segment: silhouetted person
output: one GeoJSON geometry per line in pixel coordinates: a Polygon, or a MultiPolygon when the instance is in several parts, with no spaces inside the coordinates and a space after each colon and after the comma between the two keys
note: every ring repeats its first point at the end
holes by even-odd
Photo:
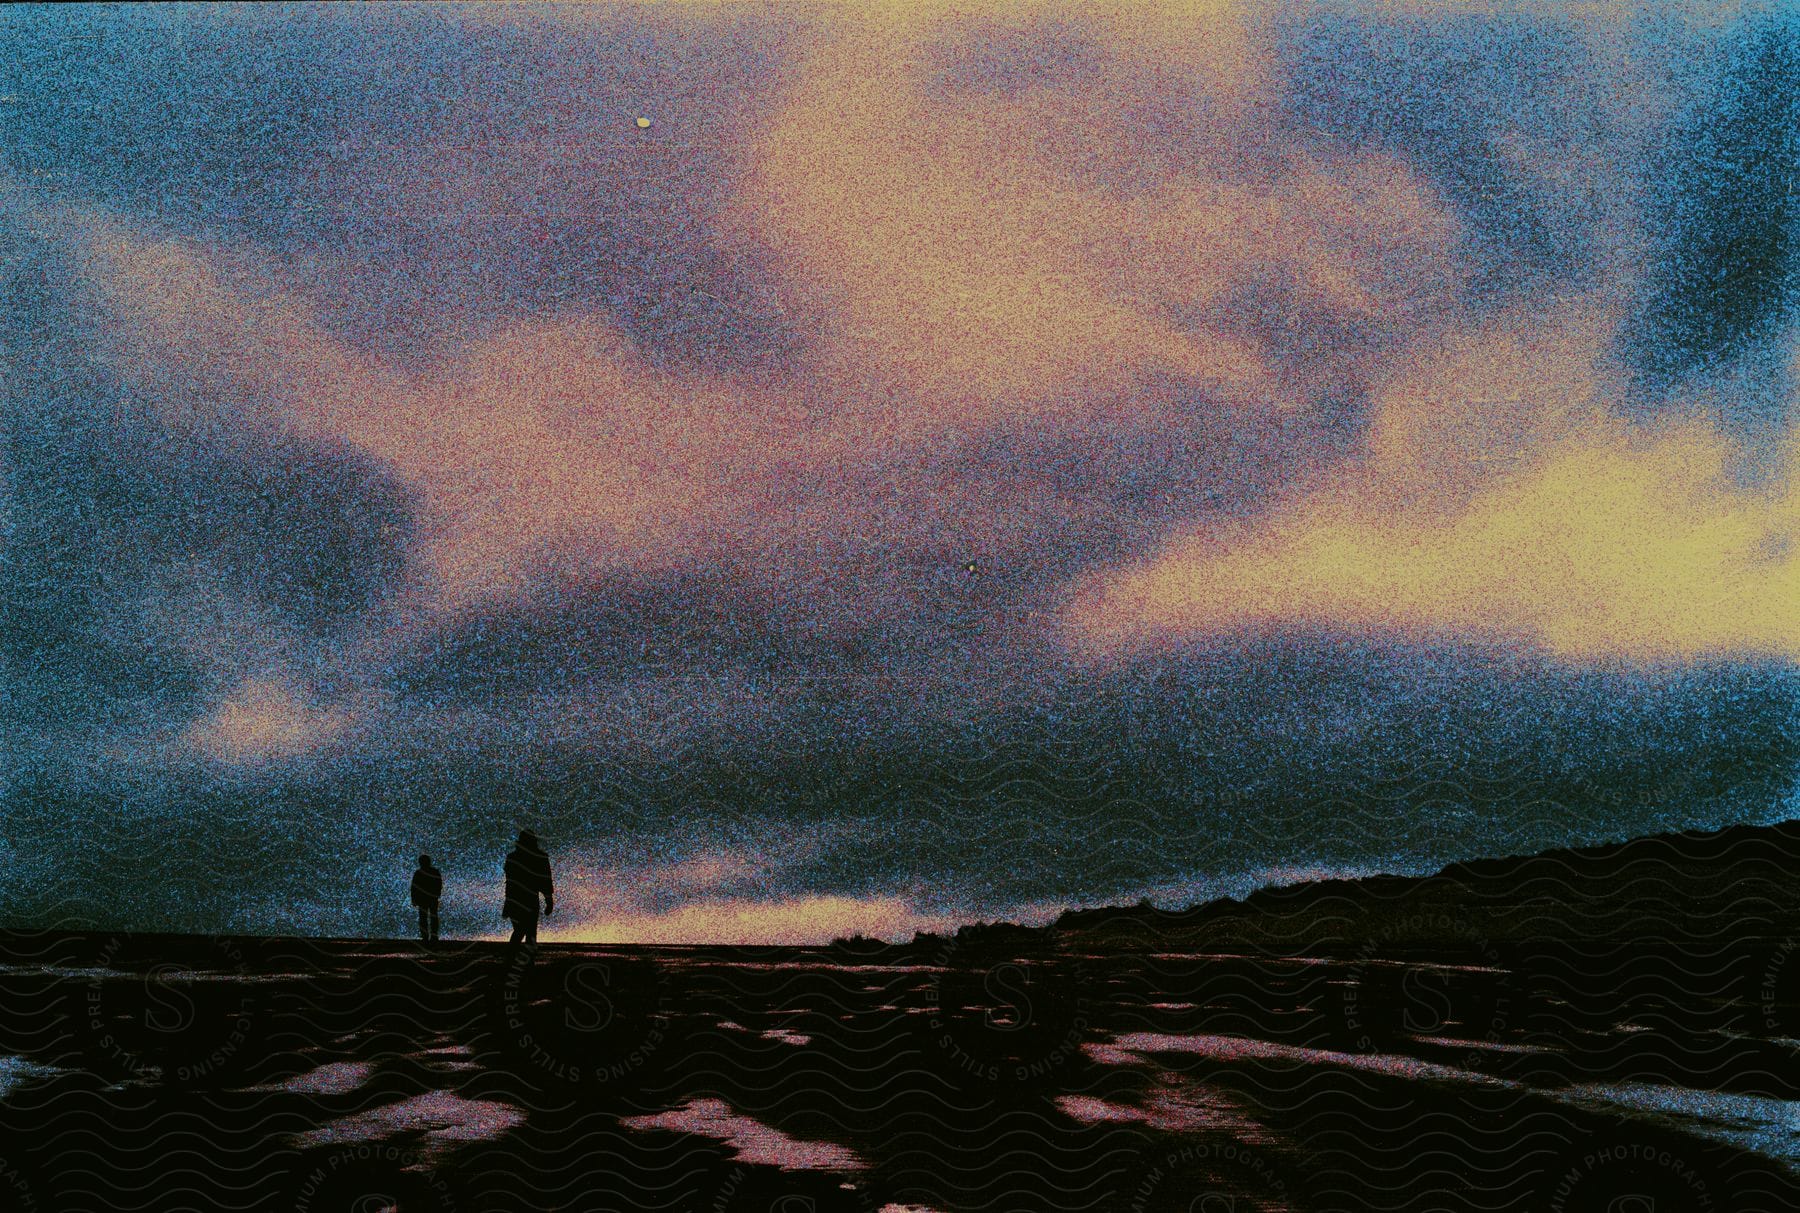
{"type": "Polygon", "coordinates": [[[553,895],[551,873],[548,857],[534,833],[524,829],[519,835],[517,844],[505,861],[505,896],[503,915],[514,923],[510,943],[516,945],[522,940],[535,945],[539,918],[539,895],[542,894],[542,914],[547,917],[553,914],[553,895]]]}
{"type": "Polygon", "coordinates": [[[439,938],[439,904],[442,888],[442,873],[435,868],[430,855],[421,855],[418,860],[419,866],[412,876],[410,892],[411,902],[418,909],[420,937],[423,942],[436,942],[439,938]]]}

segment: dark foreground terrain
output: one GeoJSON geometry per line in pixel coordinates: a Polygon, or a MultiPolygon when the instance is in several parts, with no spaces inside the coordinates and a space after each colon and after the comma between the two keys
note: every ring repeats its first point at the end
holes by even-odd
{"type": "Polygon", "coordinates": [[[939,1210],[1385,1210],[1752,1211],[1800,1209],[1800,918],[1795,911],[1800,831],[1783,825],[1453,868],[1434,878],[1314,884],[1176,914],[1140,909],[1072,913],[1048,930],[990,928],[892,946],[858,941],[818,950],[545,946],[532,958],[491,944],[150,936],[15,931],[0,936],[0,1208],[48,1210],[939,1210]]]}

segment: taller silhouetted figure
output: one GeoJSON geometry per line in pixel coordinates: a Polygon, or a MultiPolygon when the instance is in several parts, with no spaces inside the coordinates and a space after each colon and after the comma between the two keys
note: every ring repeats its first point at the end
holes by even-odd
{"type": "Polygon", "coordinates": [[[510,943],[516,946],[521,940],[536,945],[539,917],[539,895],[542,894],[542,915],[547,917],[553,914],[553,891],[549,859],[535,834],[529,830],[521,830],[516,847],[508,855],[505,862],[505,896],[503,915],[514,923],[510,943]]]}
{"type": "Polygon", "coordinates": [[[420,855],[418,861],[419,866],[412,876],[410,891],[411,904],[418,908],[420,937],[423,942],[433,942],[439,939],[439,905],[442,888],[442,873],[435,868],[430,855],[420,855]]]}

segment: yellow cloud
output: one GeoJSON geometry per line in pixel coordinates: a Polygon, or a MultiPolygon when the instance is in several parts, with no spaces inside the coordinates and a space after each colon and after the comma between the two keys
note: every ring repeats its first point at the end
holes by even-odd
{"type": "MultiPolygon", "coordinates": [[[[917,545],[925,528],[953,526],[993,538],[1096,507],[1020,478],[919,474],[916,484],[880,483],[884,458],[908,459],[957,430],[1058,407],[1089,432],[1197,425],[1189,386],[1198,381],[1245,425],[1360,375],[1358,341],[1306,338],[1254,316],[1289,311],[1351,327],[1443,291],[1455,224],[1435,198],[1396,162],[1269,147],[1256,133],[1271,77],[1267,34],[1238,6],[1038,8],[989,12],[948,4],[879,6],[835,15],[796,38],[814,47],[762,128],[727,156],[735,205],[725,232],[767,248],[809,345],[777,383],[651,363],[598,314],[526,322],[401,373],[344,344],[319,320],[303,290],[244,247],[151,238],[89,210],[64,208],[64,233],[83,250],[119,371],[161,400],[161,423],[217,431],[243,420],[216,414],[248,401],[255,424],[358,445],[415,483],[425,507],[415,590],[432,611],[518,590],[551,556],[570,574],[621,564],[657,565],[856,532],[874,541],[917,545]],[[1038,37],[1038,22],[1071,24],[1094,46],[1100,73],[1079,87],[970,88],[946,83],[933,66],[1011,23],[1038,37]]],[[[446,154],[422,200],[515,193],[554,150],[525,141],[469,163],[446,154]]]]}
{"type": "Polygon", "coordinates": [[[647,364],[611,326],[599,319],[526,323],[449,355],[424,374],[401,375],[349,350],[319,321],[311,305],[248,252],[142,235],[96,212],[59,206],[60,231],[80,252],[84,278],[103,317],[104,354],[154,404],[156,425],[221,438],[245,428],[352,443],[383,460],[425,491],[423,592],[440,607],[505,592],[532,574],[534,560],[551,550],[578,553],[577,563],[676,562],[700,536],[745,512],[740,490],[754,485],[757,467],[781,449],[770,431],[785,416],[778,400],[705,372],[664,372],[647,364]]]}
{"type": "Polygon", "coordinates": [[[324,707],[310,703],[290,686],[275,679],[251,678],[242,682],[205,717],[191,726],[186,739],[202,753],[221,761],[245,765],[309,752],[337,737],[353,722],[351,712],[342,706],[324,707]]]}
{"type": "MultiPolygon", "coordinates": [[[[1300,620],[1329,626],[1520,635],[1570,657],[1792,651],[1794,489],[1740,486],[1729,442],[1696,421],[1645,430],[1612,418],[1616,281],[1573,303],[1474,327],[1461,301],[1460,222],[1428,184],[1395,158],[1289,139],[1270,115],[1280,91],[1263,17],[1240,5],[987,6],[881,4],[796,22],[803,55],[760,126],[730,150],[723,237],[759,244],[806,341],[779,374],[761,378],[653,363],[599,314],[525,322],[403,373],[356,354],[316,319],[305,296],[243,252],[144,237],[89,211],[59,210],[62,233],[84,250],[117,367],[162,402],[165,424],[215,425],[199,402],[254,400],[268,426],[359,445],[419,485],[426,506],[419,591],[431,610],[517,589],[550,554],[570,573],[706,559],[770,566],[833,541],[900,554],[944,546],[950,531],[1023,548],[1048,528],[1118,524],[1106,486],[1068,490],[1035,467],[927,467],[946,437],[1059,411],[1057,434],[1124,449],[1140,434],[1234,438],[1297,496],[1258,524],[1179,538],[1148,563],[1082,588],[1068,618],[1074,637],[1101,645],[1300,620]],[[1306,427],[1282,428],[1275,411],[1367,400],[1368,442],[1332,485],[1292,488],[1338,454],[1306,427]],[[1069,38],[1081,69],[985,79],[957,56],[1007,45],[1009,35],[1069,38]]],[[[516,192],[556,147],[529,145],[469,165],[445,158],[446,196],[516,192]]],[[[851,596],[891,573],[874,560],[851,568],[813,559],[814,593],[851,596]]],[[[1546,158],[1530,141],[1508,145],[1525,166],[1546,158]]]]}
{"type": "Polygon", "coordinates": [[[1284,304],[1364,319],[1441,293],[1449,279],[1455,221],[1401,163],[1380,157],[1323,156],[1269,140],[1258,107],[1272,92],[1266,35],[1235,6],[1202,5],[1180,10],[1025,8],[987,19],[929,6],[900,17],[888,8],[837,22],[756,144],[741,217],[781,259],[836,380],[877,386],[885,423],[902,425],[979,420],[1132,389],[1167,373],[1209,384],[1235,405],[1295,405],[1312,391],[1298,342],[1260,322],[1248,296],[1277,291],[1284,304]],[[1003,22],[1026,27],[1047,16],[1074,25],[1097,48],[1099,77],[1074,90],[1049,82],[1001,90],[947,83],[939,60],[1003,22]],[[895,388],[917,415],[891,416],[895,388]]]}
{"type": "MultiPolygon", "coordinates": [[[[920,914],[902,899],[814,895],[769,902],[732,900],[694,902],[660,914],[627,909],[597,911],[578,921],[547,920],[539,936],[547,941],[573,941],[603,943],[820,945],[859,933],[891,940],[909,939],[915,931],[940,929],[952,924],[950,919],[920,914]]],[[[493,938],[505,938],[504,932],[495,932],[493,938]]]]}
{"type": "Polygon", "coordinates": [[[1693,417],[1643,425],[1608,415],[1604,401],[1618,371],[1608,363],[1613,324],[1605,312],[1554,308],[1533,322],[1516,317],[1447,343],[1431,364],[1399,368],[1379,394],[1366,455],[1334,484],[1290,503],[1257,523],[1182,538],[1142,565],[1080,587],[1066,620],[1074,643],[1109,649],[1296,624],[1364,633],[1519,638],[1567,659],[1664,661],[1729,656],[1800,656],[1800,488],[1790,481],[1751,487],[1734,474],[1742,453],[1710,423],[1693,417]]]}

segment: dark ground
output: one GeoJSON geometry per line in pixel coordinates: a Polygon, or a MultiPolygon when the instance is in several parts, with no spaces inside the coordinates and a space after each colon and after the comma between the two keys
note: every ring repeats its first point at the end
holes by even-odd
{"type": "Polygon", "coordinates": [[[395,942],[12,933],[3,938],[4,1007],[3,1193],[22,1209],[899,1210],[1772,1210],[1798,1208],[1800,959],[1784,941],[1733,939],[1700,956],[1647,947],[1582,950],[1443,940],[1432,957],[1367,945],[1339,959],[1191,954],[1146,938],[1135,948],[1092,952],[1081,933],[1049,932],[808,950],[545,946],[531,962],[490,944],[449,943],[430,953],[395,942]]]}

